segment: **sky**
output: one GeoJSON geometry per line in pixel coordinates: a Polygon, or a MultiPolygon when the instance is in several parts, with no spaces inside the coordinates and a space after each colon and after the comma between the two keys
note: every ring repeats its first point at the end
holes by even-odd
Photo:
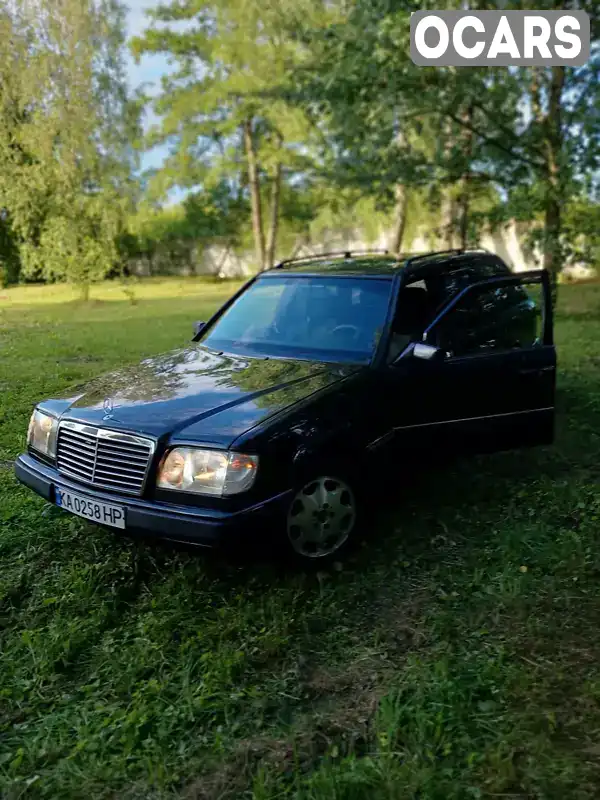
{"type": "MultiPolygon", "coordinates": [[[[127,61],[128,80],[131,88],[135,89],[144,83],[149,83],[159,87],[161,76],[169,71],[169,65],[166,57],[162,55],[144,55],[138,66],[129,54],[127,61]]],[[[127,17],[127,33],[128,39],[134,36],[141,35],[148,25],[148,21],[145,15],[146,10],[158,4],[158,0],[127,0],[127,5],[129,9],[127,17]]],[[[160,166],[167,153],[167,147],[158,147],[142,156],[142,170],[160,166]]],[[[153,118],[147,114],[145,119],[146,125],[152,124],[153,118]]]]}

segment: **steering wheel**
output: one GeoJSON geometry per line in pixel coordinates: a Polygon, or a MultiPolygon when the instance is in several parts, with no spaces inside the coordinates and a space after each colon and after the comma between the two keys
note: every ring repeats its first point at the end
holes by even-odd
{"type": "Polygon", "coordinates": [[[335,327],[331,332],[331,336],[338,334],[339,332],[348,330],[353,332],[352,339],[354,341],[356,341],[360,335],[360,330],[357,326],[350,324],[342,324],[335,327]]]}

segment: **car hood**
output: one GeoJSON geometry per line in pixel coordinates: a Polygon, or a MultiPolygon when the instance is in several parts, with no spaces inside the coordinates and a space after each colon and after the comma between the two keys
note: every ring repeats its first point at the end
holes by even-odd
{"type": "Polygon", "coordinates": [[[359,368],[352,366],[303,361],[238,357],[214,353],[200,345],[193,345],[102,376],[70,392],[69,396],[43,405],[64,419],[72,419],[115,429],[135,431],[157,437],[170,436],[175,439],[190,439],[226,447],[241,434],[275,413],[342,379],[359,368]]]}

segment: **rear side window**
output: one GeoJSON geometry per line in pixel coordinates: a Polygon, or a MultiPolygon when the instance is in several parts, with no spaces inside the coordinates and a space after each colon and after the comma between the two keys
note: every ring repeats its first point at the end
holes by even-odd
{"type": "Polygon", "coordinates": [[[468,267],[463,267],[438,272],[428,276],[426,280],[427,291],[432,308],[438,311],[442,309],[451,298],[467,287],[478,280],[477,279],[472,268],[468,267]]]}
{"type": "Polygon", "coordinates": [[[431,297],[435,299],[438,309],[440,309],[454,296],[472,284],[490,278],[511,274],[509,268],[501,259],[493,254],[484,254],[462,259],[459,264],[450,262],[444,271],[429,276],[427,280],[428,288],[431,297]]]}
{"type": "Polygon", "coordinates": [[[477,281],[477,277],[473,268],[469,267],[453,270],[443,275],[442,280],[444,291],[448,298],[453,296],[468,286],[477,281]]]}
{"type": "Polygon", "coordinates": [[[486,279],[510,274],[510,271],[501,259],[493,255],[484,255],[470,258],[468,262],[456,267],[449,269],[442,277],[446,293],[450,296],[455,294],[471,284],[486,279]]]}
{"type": "Polygon", "coordinates": [[[473,272],[476,280],[482,280],[489,278],[510,274],[510,270],[506,264],[498,257],[492,254],[478,256],[473,259],[473,272]]]}

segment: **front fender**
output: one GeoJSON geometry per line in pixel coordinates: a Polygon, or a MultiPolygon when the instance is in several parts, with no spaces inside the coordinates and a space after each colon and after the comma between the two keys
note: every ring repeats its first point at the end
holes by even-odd
{"type": "Polygon", "coordinates": [[[319,475],[331,473],[341,477],[351,478],[356,476],[364,463],[365,455],[359,449],[348,442],[342,442],[338,437],[333,437],[319,446],[302,446],[295,452],[292,463],[292,481],[296,485],[319,475]]]}

